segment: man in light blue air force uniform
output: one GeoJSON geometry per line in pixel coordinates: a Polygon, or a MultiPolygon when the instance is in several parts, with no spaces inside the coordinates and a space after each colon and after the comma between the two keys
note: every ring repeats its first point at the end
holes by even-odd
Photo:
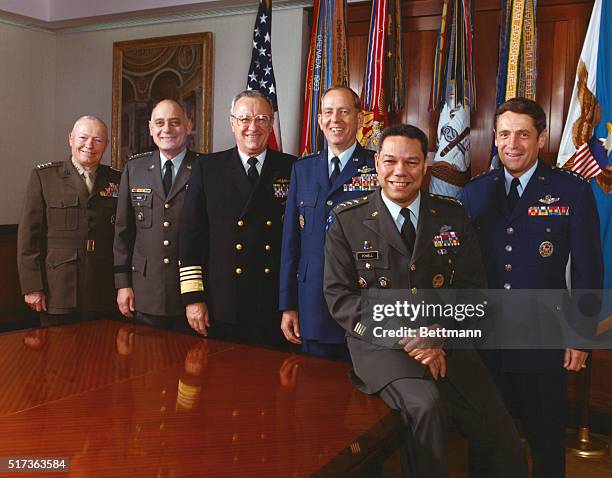
{"type": "Polygon", "coordinates": [[[304,157],[294,164],[285,213],[282,245],[279,307],[282,312],[281,329],[287,340],[295,344],[301,344],[302,352],[316,355],[348,359],[343,330],[330,316],[323,292],[324,245],[328,219],[332,208],[341,202],[362,197],[376,189],[377,182],[373,159],[373,152],[362,148],[356,140],[356,134],[363,120],[359,96],[347,87],[331,87],[322,96],[318,123],[327,141],[327,149],[304,157]]]}

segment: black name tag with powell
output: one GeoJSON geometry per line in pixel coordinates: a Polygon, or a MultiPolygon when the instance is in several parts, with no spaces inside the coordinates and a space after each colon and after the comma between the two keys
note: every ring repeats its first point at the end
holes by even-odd
{"type": "Polygon", "coordinates": [[[379,251],[369,251],[365,252],[356,252],[357,260],[375,260],[379,259],[379,251]]]}

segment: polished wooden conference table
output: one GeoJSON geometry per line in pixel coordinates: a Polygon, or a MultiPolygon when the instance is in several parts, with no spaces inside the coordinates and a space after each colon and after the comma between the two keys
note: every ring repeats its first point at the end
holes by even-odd
{"type": "MultiPolygon", "coordinates": [[[[357,392],[347,378],[348,364],[235,343],[205,339],[106,320],[0,334],[0,456],[6,466],[8,458],[67,458],[65,475],[79,477],[263,477],[346,476],[363,472],[366,462],[382,457],[398,444],[403,432],[398,413],[391,411],[380,399],[357,392]]],[[[23,476],[42,475],[38,472],[16,474],[23,476]]]]}

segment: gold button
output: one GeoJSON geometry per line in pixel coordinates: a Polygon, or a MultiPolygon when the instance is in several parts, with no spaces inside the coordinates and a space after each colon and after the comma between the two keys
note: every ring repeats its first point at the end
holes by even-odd
{"type": "Polygon", "coordinates": [[[267,220],[266,222],[266,226],[270,227],[272,226],[272,222],[271,220],[267,220]]]}
{"type": "Polygon", "coordinates": [[[170,263],[170,259],[168,258],[164,258],[163,261],[165,264],[169,264],[170,263]]]}
{"type": "Polygon", "coordinates": [[[413,271],[417,270],[416,269],[416,265],[414,264],[413,264],[410,266],[410,270],[413,271]]]}
{"type": "Polygon", "coordinates": [[[265,250],[267,251],[271,251],[271,246],[267,244],[265,246],[265,250]]]}
{"type": "Polygon", "coordinates": [[[236,250],[241,251],[243,248],[242,244],[239,243],[235,245],[236,250]]]}
{"type": "Polygon", "coordinates": [[[411,289],[411,292],[414,296],[417,292],[417,288],[414,287],[411,289]]]}
{"type": "Polygon", "coordinates": [[[165,203],[164,206],[165,209],[169,209],[170,208],[170,204],[169,203],[165,203]]]}
{"type": "Polygon", "coordinates": [[[242,220],[238,220],[237,223],[238,226],[240,227],[244,226],[244,221],[242,220]]]}
{"type": "Polygon", "coordinates": [[[170,245],[170,241],[168,240],[164,240],[163,243],[163,245],[167,247],[168,246],[170,245]]]}
{"type": "Polygon", "coordinates": [[[264,270],[265,274],[269,274],[271,271],[271,269],[269,268],[265,268],[264,270]]]}
{"type": "Polygon", "coordinates": [[[170,222],[166,221],[164,221],[163,224],[164,227],[166,228],[170,227],[170,222]]]}
{"type": "Polygon", "coordinates": [[[242,269],[240,268],[236,268],[235,271],[236,274],[238,275],[242,274],[242,269]]]}

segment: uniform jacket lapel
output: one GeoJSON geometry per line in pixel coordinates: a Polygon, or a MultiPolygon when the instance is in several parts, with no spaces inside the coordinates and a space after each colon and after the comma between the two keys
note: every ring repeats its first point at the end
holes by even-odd
{"type": "Polygon", "coordinates": [[[320,152],[317,165],[318,171],[318,182],[321,190],[327,196],[330,190],[329,179],[329,175],[328,156],[328,152],[327,147],[320,152]]]}
{"type": "Polygon", "coordinates": [[[369,213],[366,219],[364,219],[363,224],[370,229],[401,254],[409,258],[410,254],[397,227],[381,197],[381,190],[379,189],[371,196],[372,200],[369,203],[369,213]]]}
{"type": "Polygon", "coordinates": [[[91,192],[89,195],[89,199],[98,195],[101,190],[108,184],[109,178],[108,172],[109,168],[103,165],[99,165],[96,172],[96,178],[91,192]]]}
{"type": "Polygon", "coordinates": [[[277,165],[277,161],[279,160],[274,151],[268,149],[265,160],[262,167],[260,177],[254,188],[252,188],[250,196],[244,206],[241,216],[245,216],[252,209],[253,205],[258,203],[258,198],[268,190],[271,182],[279,172],[277,165]]]}
{"type": "Polygon", "coordinates": [[[549,175],[550,171],[550,167],[538,159],[538,165],[521,196],[514,210],[510,215],[510,219],[511,221],[525,214],[526,210],[528,206],[535,203],[537,204],[545,185],[548,185],[550,179],[549,175]]]}
{"type": "Polygon", "coordinates": [[[72,163],[71,159],[64,162],[64,167],[62,173],[65,187],[74,190],[78,196],[81,204],[87,204],[89,196],[85,183],[72,163]]]}
{"type": "Polygon", "coordinates": [[[505,188],[505,178],[503,165],[492,177],[492,186],[495,201],[494,202],[500,213],[506,220],[510,217],[510,213],[507,200],[507,196],[505,188]]]}
{"type": "Polygon", "coordinates": [[[160,200],[166,202],[166,197],[165,192],[163,186],[161,173],[160,166],[160,155],[159,151],[155,151],[148,159],[147,169],[149,177],[149,183],[154,193],[159,196],[160,200]]]}
{"type": "MultiPolygon", "coordinates": [[[[362,153],[365,149],[358,143],[352,155],[336,180],[328,189],[327,195],[328,197],[335,193],[338,189],[342,190],[344,183],[357,174],[360,167],[364,166],[368,162],[362,153]]],[[[325,177],[328,185],[329,182],[328,178],[329,170],[329,166],[327,160],[327,151],[325,151],[325,177]]]]}
{"type": "Polygon", "coordinates": [[[411,264],[415,262],[422,254],[428,250],[432,239],[436,232],[435,228],[438,223],[436,219],[438,212],[435,206],[430,199],[428,194],[421,192],[421,199],[418,224],[416,230],[416,237],[414,249],[411,261],[411,264]]]}
{"type": "Polygon", "coordinates": [[[166,199],[168,201],[174,198],[185,186],[188,182],[192,166],[192,163],[196,155],[192,151],[188,150],[181,164],[181,166],[173,182],[169,193],[166,199]]]}
{"type": "Polygon", "coordinates": [[[235,147],[229,151],[230,156],[227,161],[227,167],[226,171],[228,175],[227,184],[232,184],[236,192],[236,197],[244,204],[249,197],[252,191],[252,186],[247,176],[242,162],[238,153],[237,147],[235,147]]]}

